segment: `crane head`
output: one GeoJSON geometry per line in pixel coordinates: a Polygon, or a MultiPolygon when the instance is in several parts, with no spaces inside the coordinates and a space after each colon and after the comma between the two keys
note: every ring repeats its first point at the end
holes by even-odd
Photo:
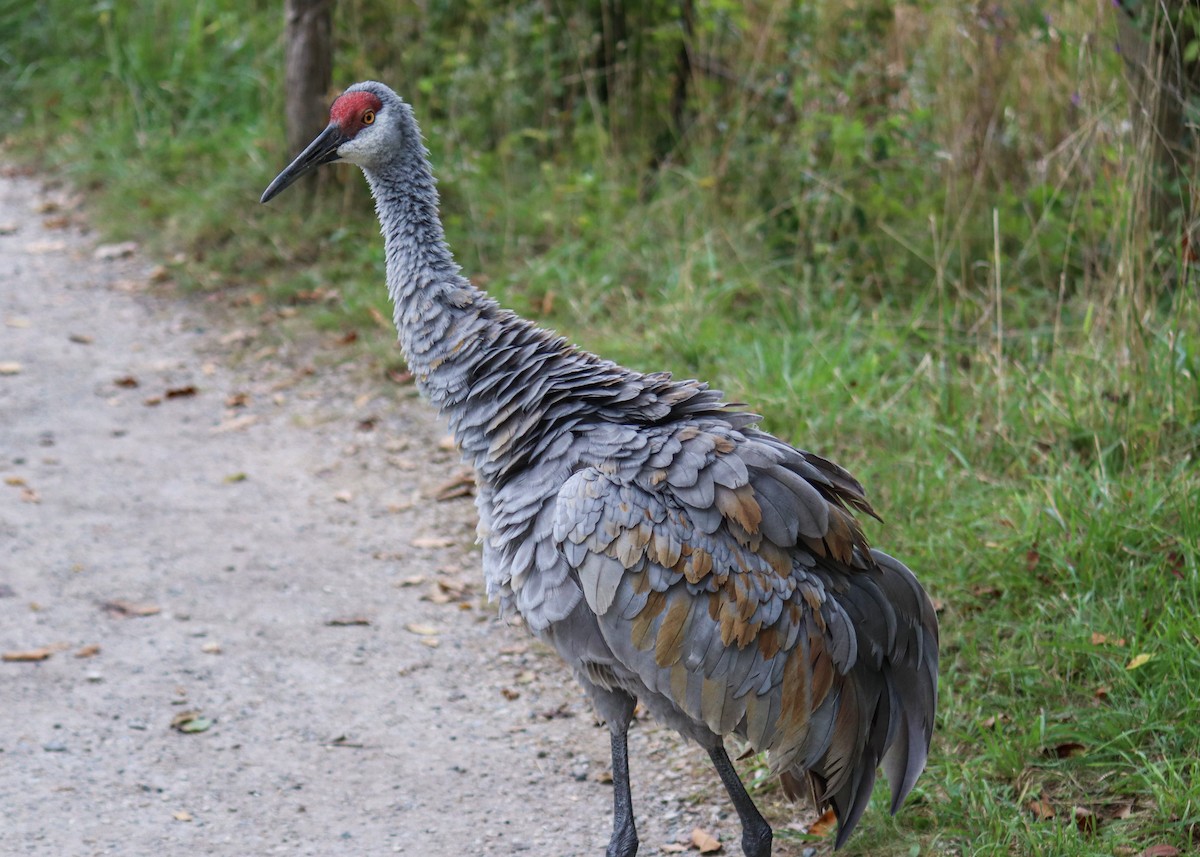
{"type": "Polygon", "coordinates": [[[329,125],[269,184],[259,202],[266,203],[304,175],[324,164],[345,161],[362,165],[370,162],[372,155],[380,149],[386,135],[381,129],[389,124],[389,114],[397,111],[402,102],[389,88],[374,82],[366,82],[353,85],[334,101],[331,107],[329,125]]]}

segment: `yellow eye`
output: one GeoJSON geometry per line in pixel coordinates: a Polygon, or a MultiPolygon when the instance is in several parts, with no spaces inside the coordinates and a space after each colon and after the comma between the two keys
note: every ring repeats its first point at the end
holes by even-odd
{"type": "Polygon", "coordinates": [[[362,116],[362,123],[365,125],[371,125],[375,120],[375,112],[371,110],[366,110],[362,116]]]}

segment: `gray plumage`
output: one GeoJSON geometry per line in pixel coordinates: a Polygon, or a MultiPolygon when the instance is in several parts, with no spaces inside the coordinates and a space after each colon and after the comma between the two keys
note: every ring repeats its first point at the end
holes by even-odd
{"type": "Polygon", "coordinates": [[[708,750],[743,822],[743,850],[752,857],[769,855],[772,837],[725,756],[723,737],[733,733],[763,752],[791,796],[806,782],[817,803],[837,811],[840,847],[865,809],[880,764],[890,780],[894,813],[924,767],[936,709],[938,629],[932,604],[910,571],[902,563],[869,547],[852,512],[874,514],[858,482],[841,467],[758,430],[756,416],[734,409],[704,383],[631,371],[587,353],[505,310],[462,277],[443,238],[435,183],[411,108],[383,84],[368,82],[354,85],[333,104],[330,127],[265,191],[264,202],[321,162],[349,161],[362,167],[373,194],[386,246],[387,282],[402,347],[421,392],[439,409],[479,480],[477,503],[487,592],[565,658],[612,731],[615,797],[610,857],[629,857],[638,849],[630,802],[625,734],[636,702],[708,750]]]}

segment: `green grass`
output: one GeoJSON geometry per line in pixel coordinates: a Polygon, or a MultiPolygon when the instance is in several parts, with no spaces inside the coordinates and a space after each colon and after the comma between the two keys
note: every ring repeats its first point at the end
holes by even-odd
{"type": "MultiPolygon", "coordinates": [[[[339,6],[339,83],[370,75],[393,82],[414,101],[434,155],[449,238],[467,272],[504,303],[631,367],[705,378],[764,415],[768,429],[850,467],[887,521],[869,524],[870,539],[914,566],[942,608],[941,704],[931,762],[904,811],[892,820],[881,792],[845,854],[1135,854],[1160,842],[1193,852],[1200,841],[1200,305],[1176,235],[1149,221],[1146,142],[1122,123],[1130,113],[1106,4],[1020,3],[998,17],[972,3],[698,3],[697,53],[723,62],[740,77],[700,76],[691,94],[693,123],[661,170],[645,167],[667,126],[666,90],[643,78],[621,78],[630,112],[601,104],[578,69],[589,21],[549,27],[537,2],[458,3],[401,15],[372,0],[349,0],[339,6]]],[[[377,228],[362,181],[345,168],[312,211],[295,195],[261,208],[257,194],[292,154],[282,149],[278,8],[233,2],[80,4],[0,0],[0,85],[13,96],[4,118],[5,152],[89,189],[96,225],[113,238],[138,238],[163,254],[184,289],[300,308],[306,324],[359,332],[366,360],[395,362],[390,336],[373,316],[389,317],[377,228]]],[[[673,3],[645,3],[634,44],[645,62],[672,68],[673,3]]],[[[1189,229],[1196,213],[1182,203],[1171,228],[1189,229]]],[[[788,809],[768,797],[773,818],[784,821],[788,809]]]]}

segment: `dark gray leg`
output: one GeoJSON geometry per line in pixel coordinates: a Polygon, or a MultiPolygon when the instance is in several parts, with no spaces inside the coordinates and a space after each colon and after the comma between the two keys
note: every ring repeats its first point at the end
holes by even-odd
{"type": "Polygon", "coordinates": [[[622,723],[610,722],[611,736],[613,785],[614,789],[613,833],[606,853],[608,857],[635,857],[639,844],[633,815],[628,763],[627,737],[628,721],[622,723]]]}
{"type": "Polygon", "coordinates": [[[739,816],[742,826],[742,846],[745,857],[771,857],[773,835],[770,827],[758,811],[744,787],[724,748],[723,743],[718,743],[707,750],[739,816]]]}

